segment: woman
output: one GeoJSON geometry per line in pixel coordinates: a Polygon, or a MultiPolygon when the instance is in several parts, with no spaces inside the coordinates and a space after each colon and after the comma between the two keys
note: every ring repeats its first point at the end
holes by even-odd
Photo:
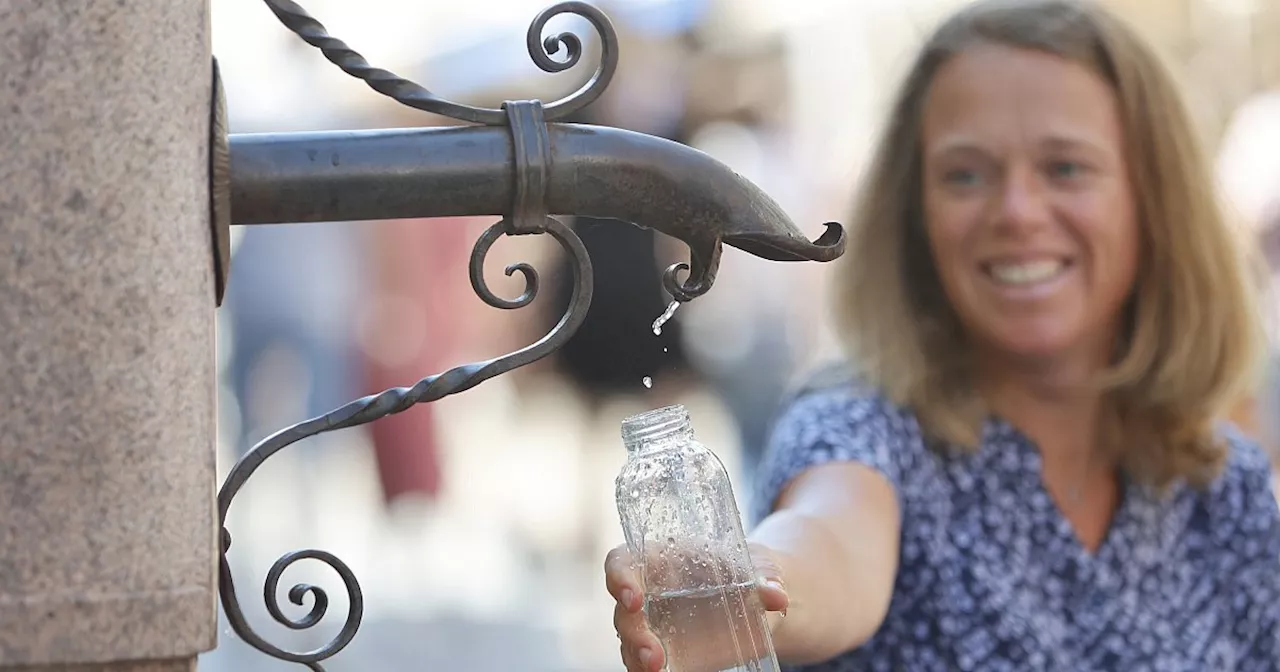
{"type": "MultiPolygon", "coordinates": [[[[1245,388],[1261,339],[1249,273],[1217,209],[1208,171],[1171,78],[1136,35],[1097,6],[1065,0],[975,3],[946,22],[926,43],[897,100],[854,219],[853,238],[839,277],[838,314],[858,379],[812,387],[793,401],[778,422],[763,469],[762,518],[750,538],[779,659],[805,670],[1280,670],[1280,518],[1261,451],[1216,421],[1245,388]]],[[[644,625],[639,585],[621,548],[605,561],[624,661],[631,672],[659,670],[664,656],[658,640],[644,625]]]]}

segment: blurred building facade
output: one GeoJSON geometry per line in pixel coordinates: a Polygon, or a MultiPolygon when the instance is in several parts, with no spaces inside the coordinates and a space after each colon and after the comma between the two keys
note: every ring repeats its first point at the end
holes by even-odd
{"type": "MultiPolygon", "coordinates": [[[[588,672],[618,668],[607,599],[597,581],[598,557],[621,538],[612,507],[612,479],[623,458],[616,431],[623,414],[673,400],[690,405],[699,432],[731,465],[740,497],[748,496],[752,463],[765,438],[772,406],[806,368],[839,352],[825,320],[827,267],[770,263],[727,249],[715,290],[676,313],[691,376],[680,386],[657,370],[652,391],[641,384],[592,406],[549,365],[534,366],[372,428],[342,432],[322,448],[303,446],[274,459],[233,510],[238,571],[254,582],[281,552],[304,546],[330,549],[348,561],[365,583],[368,617],[356,644],[332,663],[333,670],[407,667],[427,659],[450,669],[540,669],[588,672]],[[517,661],[469,654],[481,639],[529,642],[529,654],[517,661]]],[[[594,113],[603,123],[678,136],[764,187],[811,237],[829,220],[845,221],[853,190],[897,79],[922,35],[959,0],[806,0],[600,0],[623,36],[619,79],[594,113]]],[[[324,406],[522,345],[546,331],[537,307],[507,312],[490,309],[471,294],[464,268],[471,244],[487,220],[289,226],[240,234],[230,297],[222,312],[224,397],[222,469],[253,440],[324,406]],[[302,337],[275,323],[291,316],[302,337]]],[[[1185,82],[1212,152],[1222,156],[1223,191],[1258,232],[1276,223],[1260,214],[1280,183],[1280,168],[1264,169],[1273,152],[1256,151],[1275,108],[1254,107],[1250,126],[1243,111],[1280,88],[1280,31],[1280,0],[1107,0],[1159,44],[1185,82]]],[[[524,96],[551,100],[574,89],[583,73],[543,74],[527,60],[523,40],[527,22],[551,0],[392,1],[307,0],[306,8],[371,61],[454,99],[489,105],[524,96]]],[[[214,49],[223,66],[234,132],[452,124],[397,105],[343,74],[278,24],[261,2],[213,0],[214,49]]],[[[548,275],[555,266],[554,249],[535,240],[500,242],[491,265],[527,260],[548,275]]],[[[222,651],[207,657],[208,670],[282,669],[224,635],[222,651]]],[[[1244,404],[1240,419],[1261,433],[1280,416],[1279,394],[1244,404]]],[[[685,252],[657,235],[651,272],[685,252]]],[[[584,21],[558,20],[548,30],[592,34],[584,21]]],[[[329,586],[334,576],[301,576],[329,586]]]]}

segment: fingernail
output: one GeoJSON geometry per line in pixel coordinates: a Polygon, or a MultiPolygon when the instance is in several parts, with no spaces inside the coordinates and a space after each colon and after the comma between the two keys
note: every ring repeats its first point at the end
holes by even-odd
{"type": "Polygon", "coordinates": [[[647,670],[649,669],[651,658],[652,660],[652,651],[648,648],[641,648],[638,653],[638,657],[643,667],[647,670]]]}
{"type": "Polygon", "coordinates": [[[782,586],[781,582],[775,578],[764,576],[766,575],[756,575],[756,581],[758,586],[781,590],[782,586]]]}
{"type": "Polygon", "coordinates": [[[635,594],[629,589],[624,589],[621,593],[620,598],[620,602],[627,610],[631,609],[632,602],[635,594]]]}

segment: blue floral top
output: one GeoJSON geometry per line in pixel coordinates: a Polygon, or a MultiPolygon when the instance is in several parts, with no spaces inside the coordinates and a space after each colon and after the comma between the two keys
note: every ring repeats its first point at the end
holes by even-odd
{"type": "Polygon", "coordinates": [[[1280,670],[1280,513],[1271,486],[1268,461],[1257,446],[1232,433],[1230,459],[1224,472],[1206,491],[1177,486],[1162,499],[1142,486],[1127,485],[1107,537],[1094,554],[1087,552],[1041,482],[1041,458],[1035,445],[1005,421],[988,421],[979,451],[949,458],[927,447],[913,414],[870,391],[847,384],[803,393],[780,417],[761,468],[754,518],[763,518],[785,484],[804,470],[831,461],[857,461],[880,471],[896,488],[902,511],[900,562],[890,609],[878,633],[861,647],[821,664],[800,668],[808,672],[976,670],[995,672],[1019,670],[1160,672],[1280,670]]]}

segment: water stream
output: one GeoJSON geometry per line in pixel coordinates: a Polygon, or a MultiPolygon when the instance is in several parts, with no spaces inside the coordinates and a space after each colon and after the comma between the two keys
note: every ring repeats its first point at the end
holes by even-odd
{"type": "MultiPolygon", "coordinates": [[[[654,335],[659,337],[662,333],[662,328],[666,323],[672,319],[676,311],[680,305],[678,301],[672,301],[666,308],[662,314],[653,322],[652,329],[654,335]]],[[[645,375],[642,379],[643,386],[647,389],[652,389],[654,382],[652,377],[645,375]]],[[[669,352],[669,347],[665,346],[661,349],[665,353],[669,352]]]]}
{"type": "Polygon", "coordinates": [[[672,301],[666,308],[662,314],[653,322],[652,329],[655,336],[661,335],[663,326],[673,317],[680,304],[678,301],[672,301]]]}

